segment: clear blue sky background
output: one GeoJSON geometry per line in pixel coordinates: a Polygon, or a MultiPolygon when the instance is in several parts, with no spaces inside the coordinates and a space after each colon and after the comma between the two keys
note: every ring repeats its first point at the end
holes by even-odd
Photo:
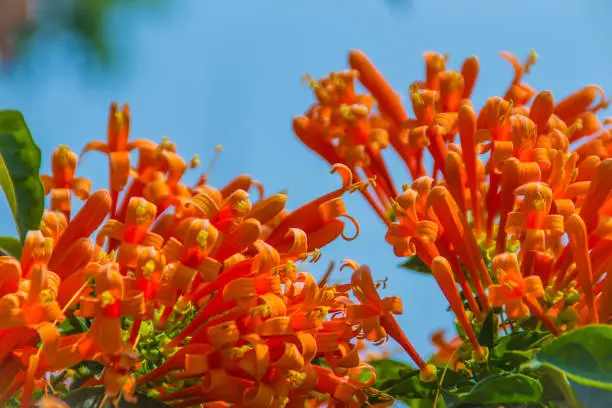
{"type": "MultiPolygon", "coordinates": [[[[464,0],[351,0],[266,0],[234,1],[184,0],[167,2],[156,9],[124,8],[116,11],[109,22],[109,30],[118,58],[109,72],[87,66],[83,56],[59,39],[40,39],[24,61],[8,75],[0,76],[0,107],[22,110],[43,153],[43,168],[48,170],[50,153],[57,144],[69,144],[77,153],[88,139],[105,139],[108,105],[113,100],[130,102],[133,114],[133,138],[147,137],[156,140],[167,134],[187,158],[197,152],[205,164],[218,143],[226,147],[211,176],[212,183],[219,186],[238,174],[249,173],[265,184],[268,194],[289,188],[288,208],[294,208],[338,186],[338,178],[328,174],[329,167],[302,145],[291,132],[291,117],[303,112],[313,100],[309,89],[299,81],[304,72],[319,76],[345,68],[347,51],[353,47],[364,50],[399,91],[405,94],[410,82],[424,77],[422,51],[451,52],[451,66],[458,68],[465,57],[476,54],[480,59],[482,75],[475,88],[476,105],[481,106],[487,97],[503,93],[513,75],[508,64],[497,56],[500,51],[511,51],[523,58],[533,47],[542,55],[528,81],[539,90],[551,89],[558,99],[587,84],[597,83],[610,90],[612,57],[609,45],[611,3],[601,0],[520,0],[514,1],[464,0]]],[[[400,270],[390,247],[383,241],[384,229],[360,196],[346,198],[350,213],[360,221],[362,235],[351,243],[339,241],[324,249],[324,258],[311,269],[319,275],[328,261],[349,258],[370,266],[378,279],[389,275],[391,286],[382,294],[402,296],[405,312],[400,321],[420,353],[430,354],[429,335],[439,327],[451,327],[451,316],[445,312],[446,302],[431,279],[400,270]]],[[[87,156],[80,173],[92,177],[96,188],[106,188],[106,158],[93,152],[87,156]]],[[[6,203],[0,203],[0,234],[13,234],[13,224],[6,203]]],[[[391,153],[388,158],[398,185],[409,180],[404,168],[391,153]]]]}

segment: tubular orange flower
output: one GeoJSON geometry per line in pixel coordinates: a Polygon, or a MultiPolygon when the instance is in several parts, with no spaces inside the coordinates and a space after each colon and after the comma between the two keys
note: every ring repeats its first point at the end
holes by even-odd
{"type": "Polygon", "coordinates": [[[473,235],[469,230],[467,222],[446,188],[442,187],[434,187],[428,197],[428,207],[433,209],[440,222],[448,232],[447,235],[460,255],[462,261],[471,277],[472,283],[475,287],[482,306],[485,312],[489,312],[486,304],[486,295],[482,286],[482,281],[486,286],[490,286],[492,282],[475,239],[473,235]]]}
{"type": "MultiPolygon", "coordinates": [[[[612,147],[609,129],[610,119],[600,120],[597,114],[609,105],[603,90],[593,84],[556,103],[551,91],[537,91],[524,82],[538,55],[532,51],[524,63],[509,53],[501,53],[514,67],[514,77],[503,97],[490,97],[478,112],[469,99],[479,73],[479,63],[475,57],[465,59],[460,73],[448,69],[448,56],[432,52],[425,53],[425,78],[410,85],[408,97],[415,118],[409,118],[401,99],[362,51],[350,51],[349,64],[370,95],[359,95],[372,125],[382,125],[389,137],[389,146],[399,154],[414,180],[403,185],[403,192],[374,202],[365,197],[387,226],[386,239],[398,257],[416,256],[446,280],[439,284],[459,314],[465,313],[454,280],[460,284],[463,297],[478,320],[493,307],[505,306],[511,319],[533,315],[554,336],[577,325],[607,320],[612,310],[607,270],[612,221],[612,202],[609,198],[612,147]],[[426,152],[433,161],[433,169],[429,177],[422,166],[426,152]],[[371,108],[372,99],[378,103],[380,118],[371,108]],[[433,260],[440,256],[445,257],[444,268],[433,260]],[[575,321],[566,324],[562,320],[572,313],[575,321]],[[458,132],[461,146],[452,143],[458,132]],[[492,271],[487,266],[493,256],[492,271]],[[553,323],[551,315],[562,319],[553,323]]],[[[321,87],[316,90],[318,101],[308,112],[320,112],[319,120],[331,123],[330,96],[321,87]]],[[[344,159],[330,150],[324,156],[327,161],[344,159]]],[[[344,95],[356,96],[352,77],[344,95]]],[[[385,151],[376,159],[384,162],[385,151]]],[[[382,178],[387,183],[392,179],[385,174],[382,178]]],[[[386,187],[382,196],[393,190],[386,187]]]]}
{"type": "Polygon", "coordinates": [[[107,221],[98,234],[96,241],[98,246],[103,246],[107,236],[121,242],[117,255],[117,261],[124,267],[134,268],[136,265],[138,250],[142,247],[153,247],[159,250],[163,244],[163,238],[155,233],[148,232],[157,214],[157,209],[155,205],[140,197],[135,197],[130,200],[127,211],[124,223],[112,219],[107,221]]]}
{"type": "Polygon", "coordinates": [[[79,313],[80,317],[93,317],[92,326],[85,339],[80,342],[79,347],[82,353],[89,355],[95,355],[99,346],[101,353],[113,355],[119,353],[122,349],[121,322],[119,317],[123,315],[128,316],[138,316],[144,312],[143,300],[141,295],[131,295],[126,293],[124,281],[119,271],[119,266],[115,263],[110,263],[100,267],[92,264],[92,271],[96,284],[97,293],[95,297],[89,297],[81,299],[79,313]]]}
{"type": "Polygon", "coordinates": [[[81,157],[89,151],[96,150],[109,156],[110,184],[110,189],[113,206],[110,211],[113,216],[117,205],[119,192],[123,190],[127,183],[130,176],[130,161],[129,152],[142,146],[149,146],[149,141],[140,140],[128,141],[130,129],[131,116],[128,104],[124,104],[120,111],[118,104],[114,102],[110,108],[109,119],[106,142],[98,141],[94,141],[87,143],[82,152],[81,157]]]}
{"type": "Polygon", "coordinates": [[[516,255],[506,253],[497,256],[493,259],[492,268],[495,273],[499,283],[491,286],[489,296],[490,304],[496,307],[506,305],[506,312],[509,318],[514,319],[528,315],[529,311],[527,306],[524,302],[524,298],[531,298],[536,299],[544,296],[544,290],[539,276],[530,276],[523,278],[520,273],[518,261],[516,255]]]}
{"type": "Polygon", "coordinates": [[[107,142],[89,142],[82,153],[95,149],[109,155],[110,191],[90,191],[87,179],[76,178],[77,157],[64,146],[53,152],[51,176],[41,176],[52,202],[37,231],[29,231],[20,260],[0,256],[0,405],[17,396],[23,407],[31,405],[52,372],[63,371],[63,379],[84,377],[67,367],[88,359],[104,364],[104,376],[86,381],[85,385],[104,385],[107,401],[134,400],[142,386],[171,406],[228,405],[261,407],[308,406],[362,407],[376,379],[375,370],[359,356],[361,338],[379,344],[390,337],[396,340],[418,366],[422,382],[438,380],[437,367],[422,360],[395,319],[403,309],[399,297],[381,298],[368,268],[349,260],[343,266],[354,270],[350,284],[330,284],[333,264],[319,281],[301,269],[303,263],[319,261],[322,248],[339,237],[352,240],[344,231],[344,218],[360,229],[346,208],[342,195],[359,191],[386,225],[386,239],[398,257],[417,256],[430,270],[454,312],[458,325],[473,349],[472,361],[463,355],[459,337],[448,344],[438,332],[432,340],[439,350],[430,363],[447,363],[468,375],[478,376],[488,350],[479,343],[473,325],[506,312],[514,329],[537,318],[543,328],[556,336],[579,325],[608,321],[612,313],[612,280],[608,271],[612,232],[610,119],[601,121],[596,114],[609,104],[600,87],[588,86],[556,104],[551,91],[537,92],[524,81],[536,60],[534,51],[523,64],[511,54],[501,53],[514,67],[514,77],[503,97],[491,97],[477,110],[470,99],[481,67],[475,56],[464,60],[460,72],[449,69],[449,55],[425,52],[425,78],[409,85],[410,110],[361,50],[349,53],[350,69],[316,80],[306,76],[317,102],[293,121],[293,130],[303,143],[329,163],[341,177],[342,186],[290,212],[285,193],[264,197],[263,186],[242,174],[220,189],[208,185],[208,174],[222,148],[217,146],[211,163],[192,188],[182,182],[187,170],[198,167],[199,159],[184,160],[169,139],[129,141],[130,109],[111,105],[107,142]],[[398,189],[384,160],[389,148],[399,153],[413,179],[398,189]],[[71,219],[70,204],[72,193],[85,201],[83,208],[71,219]],[[138,149],[138,165],[132,170],[128,152],[138,149]],[[432,159],[433,168],[425,170],[426,159],[432,159]],[[255,186],[260,196],[248,194],[255,186]]]}
{"type": "Polygon", "coordinates": [[[444,339],[445,332],[442,329],[434,333],[431,337],[431,341],[437,350],[433,355],[431,361],[437,364],[443,364],[450,362],[451,367],[456,370],[461,363],[458,361],[458,357],[456,352],[463,342],[459,335],[449,342],[444,339]]]}
{"type": "Polygon", "coordinates": [[[432,263],[432,272],[456,316],[460,324],[467,336],[474,350],[474,355],[477,360],[481,362],[487,358],[487,353],[479,343],[465,310],[451,270],[451,266],[445,258],[441,257],[436,257],[432,263]]]}
{"type": "Polygon", "coordinates": [[[50,207],[52,211],[61,211],[69,220],[71,208],[71,197],[72,193],[81,200],[87,199],[90,193],[91,187],[91,183],[88,179],[81,177],[75,177],[77,161],[77,156],[66,146],[62,145],[55,150],[51,158],[52,176],[41,175],[41,180],[45,190],[45,194],[51,194],[50,207]]]}
{"type": "Polygon", "coordinates": [[[400,298],[394,297],[381,299],[372,280],[371,274],[367,266],[362,266],[353,273],[352,280],[352,286],[354,294],[361,303],[357,305],[349,305],[346,312],[349,324],[359,323],[367,340],[378,342],[383,341],[388,334],[405,350],[421,371],[423,378],[430,378],[433,373],[432,367],[427,365],[419,355],[405,335],[393,315],[402,313],[403,309],[400,298]]]}

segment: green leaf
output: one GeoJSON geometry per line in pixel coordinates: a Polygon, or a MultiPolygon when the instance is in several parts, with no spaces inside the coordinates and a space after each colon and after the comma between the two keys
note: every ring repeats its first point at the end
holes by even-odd
{"type": "Polygon", "coordinates": [[[540,381],[543,387],[543,400],[564,403],[571,407],[580,408],[584,408],[577,398],[574,391],[567,378],[563,373],[551,367],[543,366],[540,371],[540,381]]]}
{"type": "Polygon", "coordinates": [[[24,242],[27,232],[39,228],[44,209],[44,191],[39,176],[39,172],[41,161],[41,151],[32,138],[23,116],[19,111],[9,110],[0,111],[0,184],[7,199],[15,221],[21,242],[24,242]]]}
{"type": "Polygon", "coordinates": [[[612,407],[612,391],[599,388],[585,386],[575,382],[570,381],[571,386],[580,403],[582,403],[582,407],[595,408],[605,408],[612,407]]]}
{"type": "MultiPolygon", "coordinates": [[[[69,393],[63,400],[72,408],[97,408],[101,406],[101,403],[104,397],[104,387],[89,387],[85,388],[82,388],[69,393]]],[[[168,408],[168,405],[152,398],[141,394],[136,394],[135,396],[137,400],[135,404],[129,403],[122,399],[118,405],[118,408],[146,408],[168,408]]]]}
{"type": "Polygon", "coordinates": [[[101,374],[105,366],[101,363],[93,360],[85,360],[71,367],[77,374],[73,378],[70,387],[71,393],[79,389],[85,383],[90,379],[101,374]]]}
{"type": "Polygon", "coordinates": [[[416,399],[406,399],[405,402],[409,408],[444,408],[447,406],[441,396],[438,400],[436,407],[434,407],[433,399],[428,398],[416,399]]]}
{"type": "Polygon", "coordinates": [[[84,318],[75,316],[74,314],[70,314],[62,323],[60,323],[58,327],[62,333],[62,334],[67,335],[71,335],[86,332],[88,329],[87,321],[84,318]]]}
{"type": "Polygon", "coordinates": [[[377,381],[374,388],[378,388],[385,380],[394,379],[399,377],[401,371],[409,371],[415,369],[402,362],[390,359],[381,359],[367,362],[376,370],[377,381]]]}
{"type": "Polygon", "coordinates": [[[544,339],[551,336],[549,332],[529,331],[525,331],[523,332],[517,332],[501,337],[495,344],[492,350],[493,356],[500,358],[507,351],[522,351],[531,349],[538,346],[544,339]]]}
{"type": "Polygon", "coordinates": [[[495,366],[504,368],[511,370],[522,364],[527,362],[533,358],[536,351],[535,348],[552,336],[548,332],[527,331],[525,332],[517,332],[501,337],[490,350],[490,357],[491,361],[495,366]]]}
{"type": "Polygon", "coordinates": [[[413,255],[415,256],[410,257],[407,261],[399,265],[401,268],[410,270],[422,274],[431,275],[432,273],[430,269],[417,255],[413,255]]]}
{"type": "Polygon", "coordinates": [[[543,364],[558,369],[578,384],[612,390],[612,326],[606,325],[588,325],[564,334],[542,347],[536,359],[543,364]]]}
{"type": "Polygon", "coordinates": [[[388,366],[384,369],[392,378],[382,376],[377,370],[377,377],[380,379],[376,387],[385,393],[395,398],[402,400],[433,398],[440,384],[443,391],[462,392],[466,392],[473,388],[474,383],[462,373],[449,369],[444,372],[445,366],[437,366],[437,379],[431,382],[422,382],[419,377],[419,370],[411,367],[405,368],[399,368],[399,366],[393,366],[385,364],[388,366]],[[441,379],[444,373],[444,378],[442,382],[441,379]]]}
{"type": "Polygon", "coordinates": [[[20,240],[16,238],[12,237],[4,236],[0,236],[0,249],[9,255],[17,259],[20,259],[22,250],[22,245],[20,240]]]}
{"type": "Polygon", "coordinates": [[[542,395],[543,390],[539,381],[533,378],[520,374],[503,375],[493,376],[485,379],[477,384],[470,393],[462,398],[462,402],[490,404],[525,403],[538,402],[542,395]]]}
{"type": "Polygon", "coordinates": [[[481,329],[478,335],[478,341],[481,346],[492,347],[496,337],[497,329],[497,315],[491,310],[486,317],[481,329]]]}

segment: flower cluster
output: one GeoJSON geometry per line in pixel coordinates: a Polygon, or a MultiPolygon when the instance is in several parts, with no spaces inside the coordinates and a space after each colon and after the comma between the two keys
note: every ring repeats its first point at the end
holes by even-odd
{"type": "MultiPolygon", "coordinates": [[[[459,71],[447,69],[448,57],[432,52],[425,53],[425,80],[411,84],[408,91],[413,113],[410,117],[401,99],[363,52],[356,50],[349,53],[350,70],[334,73],[318,81],[306,76],[317,100],[304,115],[294,118],[293,131],[305,145],[329,163],[343,163],[365,187],[361,192],[387,228],[386,239],[398,257],[416,257],[429,268],[449,303],[473,361],[486,361],[488,350],[479,343],[475,332],[490,312],[502,317],[501,329],[530,318],[554,336],[583,325],[610,322],[612,315],[612,242],[611,237],[612,135],[596,114],[609,105],[602,89],[589,85],[556,103],[550,90],[538,92],[523,81],[537,59],[533,51],[523,64],[510,53],[501,53],[513,66],[515,75],[504,97],[491,97],[477,110],[470,99],[480,70],[477,57],[466,58],[459,71]],[[401,157],[413,180],[397,191],[382,154],[389,146],[401,157]],[[357,81],[367,92],[358,93],[357,81]],[[433,167],[426,171],[426,156],[433,167]]],[[[457,362],[455,353],[462,340],[446,343],[439,332],[433,339],[439,350],[433,360],[457,362]]],[[[415,363],[423,370],[426,363],[408,351],[415,363]]]]}
{"type": "Polygon", "coordinates": [[[186,171],[199,165],[197,157],[188,163],[177,154],[176,146],[165,138],[160,144],[147,140],[129,140],[130,108],[111,105],[107,141],[89,142],[82,152],[100,151],[109,157],[109,189],[91,192],[92,183],[84,177],[76,177],[79,159],[67,146],[60,146],[52,155],[51,174],[40,177],[51,202],[38,230],[29,232],[20,259],[0,256],[0,406],[17,401],[26,408],[41,397],[41,407],[62,407],[61,396],[77,387],[104,385],[106,402],[130,401],[145,393],[175,407],[199,406],[205,402],[220,406],[279,407],[318,406],[357,407],[364,403],[376,373],[359,358],[358,338],[380,343],[390,336],[398,339],[418,359],[393,316],[402,312],[401,300],[394,297],[381,299],[368,269],[348,261],[344,267],[355,270],[350,284],[329,285],[329,273],[319,282],[299,267],[300,263],[318,261],[321,248],[339,237],[350,239],[343,232],[346,220],[357,225],[347,213],[342,197],[345,193],[361,189],[347,166],[335,163],[331,171],[341,176],[341,187],[292,211],[285,209],[286,195],[278,194],[265,197],[261,185],[246,175],[238,177],[219,190],[208,184],[205,173],[193,188],[180,182],[186,171]],[[85,202],[75,215],[71,209],[72,195],[85,202]],[[133,167],[129,156],[134,149],[138,154],[138,163],[133,167]],[[253,200],[247,191],[257,189],[260,197],[253,200]]]}

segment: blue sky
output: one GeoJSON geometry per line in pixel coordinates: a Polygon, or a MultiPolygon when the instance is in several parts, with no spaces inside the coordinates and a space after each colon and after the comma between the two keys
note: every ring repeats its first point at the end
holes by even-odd
{"type": "MultiPolygon", "coordinates": [[[[401,0],[275,0],[230,1],[184,0],[166,2],[153,10],[123,8],[113,15],[107,27],[118,57],[109,72],[87,65],[86,59],[64,39],[39,39],[25,60],[10,73],[0,76],[0,107],[22,110],[43,153],[43,169],[48,169],[51,151],[57,144],[66,144],[78,152],[88,140],[105,138],[108,105],[113,100],[130,103],[133,115],[132,137],[158,139],[169,135],[186,158],[197,152],[206,164],[216,144],[223,144],[225,149],[210,177],[213,184],[220,186],[238,174],[248,173],[265,184],[268,195],[289,188],[288,208],[294,208],[338,186],[338,179],[328,174],[329,167],[302,145],[291,132],[291,117],[304,112],[312,101],[310,90],[299,81],[304,72],[318,77],[346,67],[347,52],[354,47],[366,52],[397,90],[405,94],[411,81],[424,77],[422,51],[450,52],[450,65],[458,68],[465,57],[476,54],[481,60],[481,74],[474,95],[478,107],[490,96],[502,94],[512,77],[510,66],[497,55],[501,51],[512,51],[522,58],[535,48],[541,57],[527,81],[538,90],[550,89],[558,99],[591,82],[610,89],[612,54],[608,45],[610,5],[603,0],[566,0],[562,1],[414,0],[400,7],[391,7],[401,0]]],[[[390,286],[382,294],[402,296],[405,312],[399,319],[418,350],[424,354],[430,353],[429,335],[439,327],[451,327],[451,315],[445,312],[446,303],[432,279],[399,270],[391,248],[383,241],[384,228],[360,196],[346,198],[349,213],[359,220],[362,234],[355,242],[336,242],[323,250],[323,259],[310,269],[319,275],[330,260],[349,258],[370,266],[377,278],[390,277],[390,286]]],[[[106,188],[106,158],[93,152],[86,157],[80,173],[92,177],[96,188],[106,188]]],[[[407,172],[392,153],[386,155],[397,184],[409,181],[407,172]]],[[[13,234],[14,229],[8,208],[3,201],[0,205],[0,234],[13,234]]]]}

